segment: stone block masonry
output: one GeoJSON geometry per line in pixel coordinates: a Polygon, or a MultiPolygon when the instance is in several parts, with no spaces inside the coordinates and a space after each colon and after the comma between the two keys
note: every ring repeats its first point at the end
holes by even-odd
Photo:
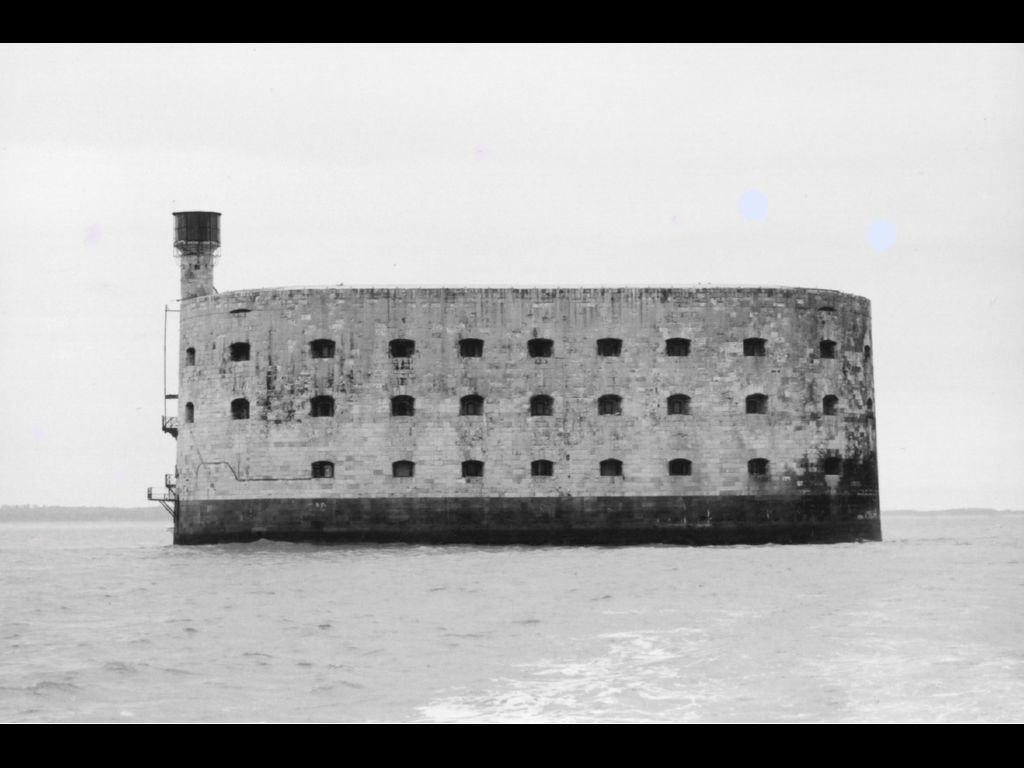
{"type": "Polygon", "coordinates": [[[176,541],[183,543],[257,538],[558,543],[821,541],[880,538],[869,301],[836,291],[792,288],[373,288],[260,289],[206,294],[189,282],[191,296],[181,301],[176,541]],[[688,473],[669,472],[669,461],[688,460],[688,473]],[[534,462],[550,462],[550,474],[534,474],[534,462]],[[536,396],[551,398],[545,406],[530,407],[536,396]]]}

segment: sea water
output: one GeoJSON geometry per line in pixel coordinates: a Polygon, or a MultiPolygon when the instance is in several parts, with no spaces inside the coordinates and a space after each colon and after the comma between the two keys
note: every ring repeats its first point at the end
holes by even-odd
{"type": "Polygon", "coordinates": [[[632,547],[323,546],[262,542],[246,545],[174,547],[167,522],[0,522],[0,721],[462,721],[647,722],[736,721],[1018,721],[1024,718],[1024,513],[883,515],[884,542],[814,546],[632,547]]]}

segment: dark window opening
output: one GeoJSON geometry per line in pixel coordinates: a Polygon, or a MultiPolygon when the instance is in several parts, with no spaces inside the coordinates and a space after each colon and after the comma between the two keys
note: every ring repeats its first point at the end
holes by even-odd
{"type": "Polygon", "coordinates": [[[837,415],[838,400],[837,396],[832,395],[828,395],[823,398],[823,415],[837,415]]]}
{"type": "Polygon", "coordinates": [[[334,416],[335,401],[333,397],[325,395],[321,395],[312,398],[310,401],[311,405],[310,415],[313,417],[330,417],[334,416]]]}
{"type": "Polygon", "coordinates": [[[615,477],[622,476],[623,462],[616,459],[607,459],[600,462],[600,475],[603,477],[615,477]]]}
{"type": "Polygon", "coordinates": [[[874,407],[873,399],[872,398],[868,398],[866,402],[866,406],[868,411],[872,411],[874,407]]]}
{"type": "Polygon", "coordinates": [[[746,397],[746,414],[766,414],[768,405],[768,397],[763,394],[753,394],[746,397]]]}
{"type": "Polygon", "coordinates": [[[467,416],[477,416],[482,415],[484,401],[483,397],[476,395],[468,395],[461,398],[460,403],[460,415],[467,416]]]}
{"type": "Polygon", "coordinates": [[[820,353],[820,357],[824,359],[834,359],[836,356],[836,342],[828,340],[822,340],[819,345],[820,353]]]}
{"type": "Polygon", "coordinates": [[[415,341],[407,339],[392,339],[389,344],[389,348],[390,356],[396,358],[407,358],[412,357],[415,351],[415,341]]]}
{"type": "Polygon", "coordinates": [[[249,400],[242,398],[231,401],[231,414],[233,419],[249,419],[249,400]]]}
{"type": "Polygon", "coordinates": [[[690,340],[683,338],[671,338],[666,341],[666,356],[688,356],[690,353],[690,340]]]}
{"type": "Polygon", "coordinates": [[[414,398],[410,396],[397,396],[392,398],[391,403],[391,416],[413,416],[415,411],[414,398]]]}
{"type": "Polygon", "coordinates": [[[841,471],[842,461],[840,457],[826,457],[823,462],[823,470],[825,475],[840,475],[841,471]]]}
{"type": "Polygon", "coordinates": [[[334,478],[334,464],[329,461],[318,461],[311,464],[311,474],[312,478],[334,478]]]}
{"type": "Polygon", "coordinates": [[[190,347],[186,349],[185,360],[185,366],[195,366],[196,351],[194,347],[190,347]]]}
{"type": "Polygon", "coordinates": [[[762,357],[766,355],[766,340],[762,338],[751,337],[743,340],[743,351],[745,356],[749,356],[762,357]]]}
{"type": "Polygon", "coordinates": [[[750,476],[761,477],[765,477],[768,475],[769,461],[763,458],[755,458],[748,461],[748,473],[750,476]]]}
{"type": "Polygon", "coordinates": [[[553,476],[553,462],[546,460],[539,460],[531,462],[531,476],[553,476]]]}
{"type": "Polygon", "coordinates": [[[686,395],[677,394],[671,396],[667,399],[668,413],[671,415],[690,415],[690,397],[686,395]]]}
{"type": "Polygon", "coordinates": [[[865,360],[871,360],[871,349],[870,345],[865,345],[863,354],[865,360]]]}
{"type": "Polygon", "coordinates": [[[484,473],[484,466],[483,462],[477,461],[466,461],[462,463],[462,475],[464,478],[473,477],[482,477],[484,473]]]}
{"type": "Polygon", "coordinates": [[[837,310],[831,306],[823,306],[818,308],[819,313],[820,312],[833,313],[837,310]]]}
{"type": "Polygon", "coordinates": [[[185,404],[185,423],[194,423],[194,407],[193,403],[189,402],[185,404]]]}
{"type": "Polygon", "coordinates": [[[252,311],[248,308],[238,308],[236,309],[230,310],[230,314],[237,315],[246,314],[252,311]]]}
{"type": "Polygon", "coordinates": [[[553,400],[550,396],[544,395],[538,395],[531,398],[530,403],[530,410],[531,416],[551,416],[553,412],[553,400]]]}
{"type": "Polygon", "coordinates": [[[598,411],[599,415],[620,415],[622,399],[619,395],[603,395],[598,400],[598,411]]]}
{"type": "Polygon", "coordinates": [[[620,356],[622,343],[621,339],[611,338],[604,338],[597,341],[597,354],[600,356],[620,356]]]}
{"type": "Polygon", "coordinates": [[[690,476],[692,473],[692,464],[690,460],[679,458],[668,461],[668,474],[671,476],[690,476]]]}
{"type": "Polygon", "coordinates": [[[471,338],[469,339],[463,339],[459,341],[459,349],[461,357],[482,357],[484,342],[480,339],[471,338]]]}
{"type": "Polygon", "coordinates": [[[246,361],[250,360],[250,343],[238,342],[230,345],[229,349],[230,359],[232,361],[246,361]]]}
{"type": "Polygon", "coordinates": [[[335,357],[335,342],[328,339],[317,339],[310,343],[311,356],[316,359],[331,358],[335,357]]]}
{"type": "Polygon", "coordinates": [[[553,340],[544,338],[533,338],[527,342],[529,357],[551,357],[553,353],[553,340]]]}
{"type": "Polygon", "coordinates": [[[392,464],[392,476],[398,478],[414,477],[415,463],[410,461],[397,461],[392,464]]]}

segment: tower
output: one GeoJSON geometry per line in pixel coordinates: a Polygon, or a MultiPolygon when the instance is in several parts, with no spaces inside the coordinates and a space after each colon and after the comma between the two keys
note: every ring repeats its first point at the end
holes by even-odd
{"type": "Polygon", "coordinates": [[[175,223],[174,246],[176,252],[176,257],[180,259],[181,281],[181,299],[188,299],[215,293],[213,282],[213,268],[216,260],[219,256],[220,240],[220,213],[199,211],[173,212],[175,223]]]}

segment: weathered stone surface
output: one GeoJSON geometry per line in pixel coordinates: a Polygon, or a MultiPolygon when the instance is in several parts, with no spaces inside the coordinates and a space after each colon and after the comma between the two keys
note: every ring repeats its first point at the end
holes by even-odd
{"type": "Polygon", "coordinates": [[[288,539],[588,543],[848,540],[880,537],[876,462],[869,301],[835,291],[780,288],[339,289],[264,289],[194,296],[182,300],[176,540],[183,543],[268,537],[288,539]],[[485,398],[482,416],[460,416],[460,398],[473,393],[485,398]],[[414,416],[391,416],[391,398],[402,394],[415,398],[414,416]],[[527,343],[532,337],[553,339],[553,356],[530,358],[527,343]],[[621,415],[599,415],[597,400],[607,393],[621,396],[621,415]],[[312,417],[311,399],[324,394],[334,398],[334,416],[312,417]],[[388,343],[397,338],[416,342],[411,358],[391,358],[388,343]],[[552,416],[530,416],[532,395],[553,397],[552,416]],[[768,395],[766,414],[747,414],[744,402],[751,393],[768,395]],[[669,414],[667,399],[676,393],[689,396],[689,414],[669,414]],[[597,339],[621,339],[621,356],[598,356],[597,339]],[[599,462],[611,458],[623,461],[622,477],[600,477],[599,462]],[[666,465],[675,457],[692,461],[692,475],[670,476],[666,465]],[[465,460],[484,461],[484,477],[463,479],[460,467],[465,460]],[[482,339],[481,357],[460,357],[460,339],[482,339]],[[322,339],[334,341],[334,357],[314,358],[310,343],[322,339]],[[690,339],[687,356],[666,355],[667,338],[690,339]],[[538,458],[553,462],[552,477],[531,477],[529,465],[538,458]],[[746,338],[765,338],[765,357],[744,356],[746,338]],[[392,462],[415,461],[414,477],[392,478],[392,462]],[[311,465],[321,461],[334,462],[333,478],[312,478],[311,465]],[[230,344],[249,343],[249,361],[231,361],[230,344]],[[249,419],[232,419],[231,402],[248,399],[249,419]],[[767,458],[768,475],[751,477],[747,462],[767,458]],[[842,459],[840,475],[823,473],[828,458],[842,459]],[[821,357],[823,339],[836,342],[834,360],[821,357]],[[823,415],[823,398],[838,397],[835,415],[823,415]],[[187,403],[194,405],[194,421],[184,421],[187,403]],[[195,348],[195,364],[187,365],[186,349],[195,348]]]}

